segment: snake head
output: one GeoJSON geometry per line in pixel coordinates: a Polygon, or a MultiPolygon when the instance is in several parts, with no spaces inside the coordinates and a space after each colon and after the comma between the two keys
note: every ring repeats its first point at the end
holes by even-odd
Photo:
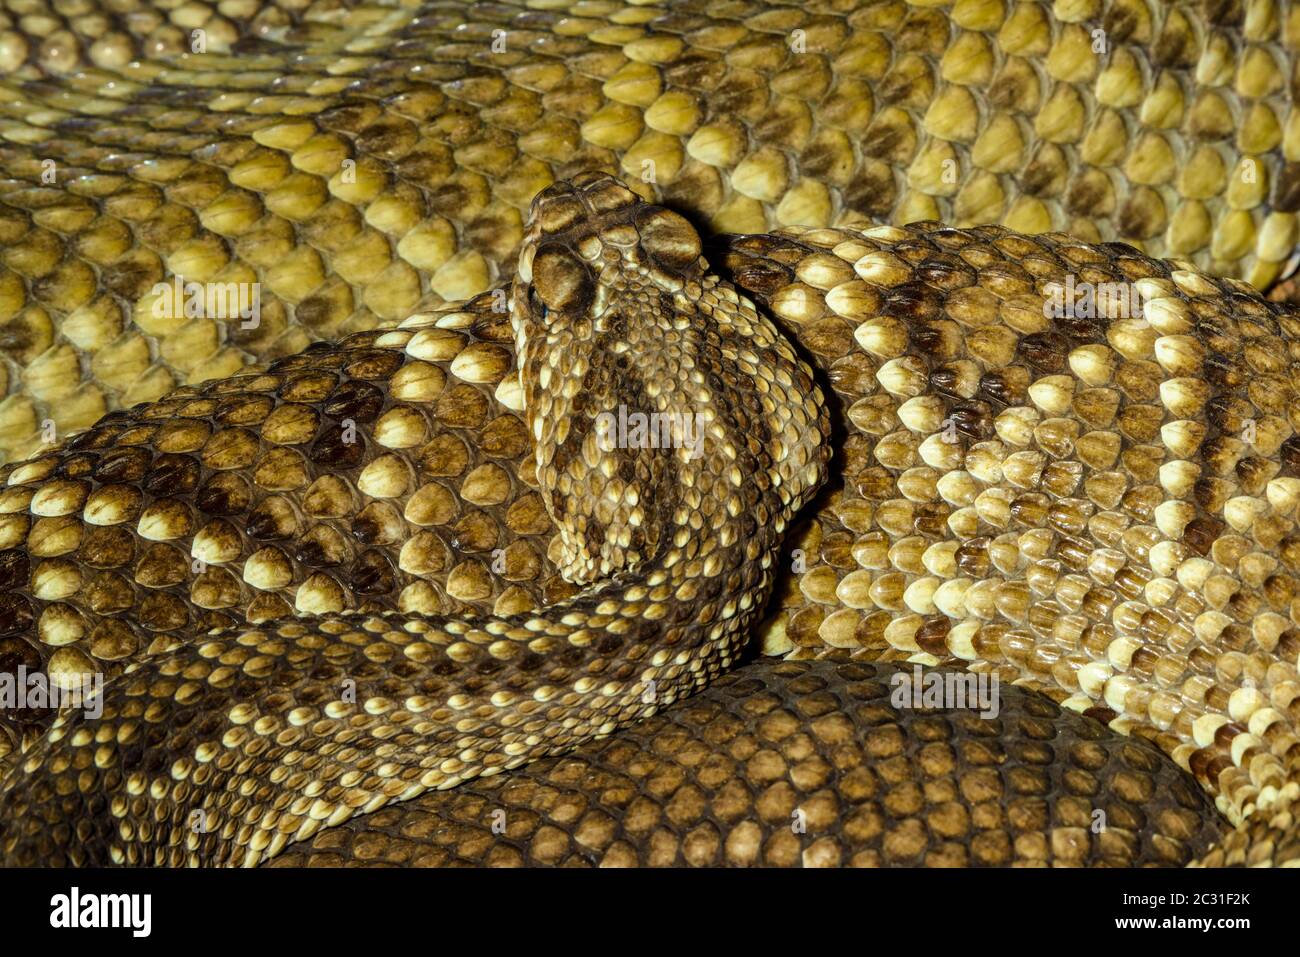
{"type": "Polygon", "coordinates": [[[707,275],[698,233],[685,218],[663,207],[649,204],[616,178],[605,173],[586,173],[548,187],[535,198],[512,292],[511,308],[522,391],[537,452],[538,475],[547,506],[567,543],[561,572],[572,582],[585,582],[630,566],[657,547],[641,526],[644,503],[668,501],[675,475],[671,452],[602,448],[594,430],[601,417],[620,407],[652,412],[668,401],[686,410],[692,400],[679,391],[695,344],[684,340],[708,323],[698,301],[718,280],[707,275]],[[596,501],[605,498],[620,504],[598,506],[596,501]]]}
{"type": "Polygon", "coordinates": [[[726,281],[708,271],[699,234],[682,215],[647,202],[611,175],[590,172],[547,188],[535,199],[512,293],[512,312],[520,384],[528,426],[534,439],[537,484],[561,537],[560,573],[569,581],[583,585],[631,569],[709,527],[721,543],[753,540],[760,522],[775,529],[779,511],[796,507],[824,475],[820,398],[812,378],[768,319],[726,281]],[[720,482],[733,489],[710,525],[692,517],[690,530],[673,525],[685,501],[720,482]]]}
{"type": "Polygon", "coordinates": [[[663,207],[647,203],[620,181],[609,174],[588,172],[550,186],[535,197],[519,261],[513,299],[517,335],[601,318],[611,312],[623,296],[680,295],[689,289],[696,292],[706,270],[699,233],[684,217],[663,207]]]}

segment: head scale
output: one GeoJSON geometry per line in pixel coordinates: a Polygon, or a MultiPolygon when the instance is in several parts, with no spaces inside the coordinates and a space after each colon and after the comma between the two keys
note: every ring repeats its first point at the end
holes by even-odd
{"type": "Polygon", "coordinates": [[[520,347],[535,335],[561,324],[570,329],[589,321],[598,324],[624,296],[689,296],[703,279],[705,268],[699,234],[684,217],[663,207],[648,204],[615,178],[605,173],[584,173],[569,181],[552,184],[535,198],[519,263],[514,292],[515,331],[520,347]]]}

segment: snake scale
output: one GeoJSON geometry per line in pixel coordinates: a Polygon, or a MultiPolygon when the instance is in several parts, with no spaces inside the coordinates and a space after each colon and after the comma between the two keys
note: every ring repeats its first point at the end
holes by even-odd
{"type": "Polygon", "coordinates": [[[56,686],[103,674],[102,713],[6,705],[0,718],[0,855],[11,864],[981,864],[1288,863],[1295,858],[1300,457],[1300,312],[1258,294],[1290,268],[1300,196],[1300,118],[1292,106],[1300,12],[1283,2],[1018,2],[375,4],[6,0],[0,11],[0,450],[0,672],[44,674],[56,686]],[[913,667],[1000,679],[999,715],[896,703],[889,691],[913,667]],[[595,422],[617,408],[698,415],[698,448],[605,447],[595,422]],[[172,277],[203,286],[257,285],[257,318],[157,308],[172,277]],[[1138,300],[1052,315],[1043,305],[1079,284],[1130,289],[1138,300]]]}

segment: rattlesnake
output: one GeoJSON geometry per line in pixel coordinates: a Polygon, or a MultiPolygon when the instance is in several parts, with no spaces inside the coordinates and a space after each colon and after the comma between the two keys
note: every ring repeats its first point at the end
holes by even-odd
{"type": "MultiPolygon", "coordinates": [[[[698,236],[686,222],[603,177],[575,178],[589,205],[574,213],[563,185],[539,201],[506,318],[499,295],[444,308],[439,294],[483,288],[512,238],[507,207],[544,174],[447,104],[461,94],[507,130],[532,116],[534,150],[554,131],[529,105],[588,96],[593,88],[548,71],[581,24],[520,13],[519,29],[555,29],[498,65],[403,83],[382,69],[357,85],[287,81],[288,92],[223,101],[243,114],[214,142],[195,93],[219,73],[147,69],[163,86],[77,94],[94,71],[51,83],[71,45],[50,42],[23,66],[10,33],[0,51],[25,99],[121,116],[102,136],[136,139],[160,157],[122,160],[77,138],[102,132],[49,109],[10,123],[8,169],[38,176],[39,145],[67,151],[78,189],[9,191],[19,301],[11,341],[33,388],[15,389],[15,452],[38,446],[43,415],[62,433],[187,375],[235,372],[246,347],[268,358],[302,343],[295,330],[406,321],[110,417],[57,451],[4,469],[5,658],[67,677],[101,666],[113,674],[103,719],[10,713],[13,743],[0,811],[6,853],[16,862],[258,862],[298,838],[328,856],[348,816],[605,735],[699,687],[731,664],[782,579],[764,647],[805,656],[833,645],[872,659],[970,662],[1149,739],[1200,780],[1237,831],[1208,860],[1289,859],[1293,668],[1289,531],[1296,502],[1290,312],[1236,285],[1114,245],[980,228],[846,226],[907,160],[907,185],[882,211],[969,220],[971,191],[1029,187],[1019,201],[977,217],[1130,239],[1265,283],[1290,255],[1290,168],[1266,162],[1285,150],[1279,74],[1291,22],[1268,9],[1214,11],[1244,47],[1235,61],[1195,8],[956,4],[951,21],[894,2],[832,18],[776,7],[744,23],[781,40],[743,43],[727,14],[614,15],[581,67],[602,77],[611,107],[581,130],[591,144],[644,108],[642,138],[547,160],[558,171],[665,157],[675,136],[693,146],[669,183],[631,182],[723,227],[768,216],[807,224],[758,237],[720,237],[705,258],[738,288],[703,273],[698,236]],[[704,456],[596,452],[579,425],[618,400],[655,401],[688,383],[677,404],[713,410],[704,456]],[[262,329],[152,314],[142,281],[159,274],[157,249],[185,276],[259,276],[275,292],[262,329]],[[1029,167],[989,171],[990,145],[942,123],[982,89],[1005,116],[1070,117],[1069,90],[1086,82],[1098,91],[1086,136],[1034,125],[1029,167]],[[411,110],[459,162],[434,201],[482,249],[483,274],[458,288],[457,236],[413,223],[406,174],[441,175],[404,135],[411,110]],[[376,193],[373,167],[329,183],[336,197],[366,204],[368,226],[311,192],[338,143],[293,113],[330,115],[323,129],[376,128],[352,141],[400,171],[392,195],[376,193]],[[1132,286],[1144,315],[1045,318],[1043,296],[1074,280],[1132,286]],[[825,384],[839,453],[791,565],[776,557],[785,524],[820,481],[817,374],[825,384]],[[729,110],[743,138],[763,70],[778,101],[750,156],[727,154],[729,110]],[[672,84],[713,64],[745,74],[691,109],[672,84]],[[1156,127],[1123,167],[1093,150],[1131,116],[1156,127]],[[1212,118],[1236,96],[1247,167],[1225,159],[1212,118]],[[875,121],[854,173],[830,162],[845,133],[875,121]],[[113,305],[124,295],[156,347],[131,330],[113,339],[113,305]],[[1094,22],[1115,46],[1089,64],[1076,44],[1094,22]],[[850,94],[811,83],[833,53],[833,80],[872,100],[855,115],[850,94]],[[373,261],[392,228],[417,267],[373,261]],[[1205,140],[1222,165],[1218,192],[1165,202],[1207,187],[1205,140]],[[791,185],[770,142],[804,145],[791,185]],[[765,314],[781,320],[817,373],[798,363],[765,314]],[[1160,170],[1155,136],[1197,176],[1160,170]],[[799,82],[825,113],[801,129],[799,82]],[[429,276],[432,301],[415,310],[409,276],[429,276]],[[113,223],[138,223],[145,244],[124,248],[113,223]],[[906,141],[920,95],[928,146],[906,141]],[[956,142],[954,181],[945,172],[936,144],[956,142]],[[1034,99],[1035,56],[1055,82],[1034,99]],[[210,363],[186,352],[203,341],[220,343],[210,363]],[[87,352],[86,386],[75,387],[77,346],[87,352]],[[66,340],[52,350],[51,316],[65,319],[66,340]],[[617,249],[600,282],[586,265],[617,249]],[[614,303],[612,329],[584,321],[614,303]],[[149,180],[178,184],[157,206],[149,180]],[[460,635],[465,614],[497,623],[460,635]],[[1200,55],[1196,87],[1177,72],[1200,55]]],[[[625,741],[670,749],[648,782],[614,736],[526,769],[503,785],[541,795],[505,814],[505,836],[456,817],[501,793],[476,783],[383,811],[471,828],[451,857],[479,861],[524,845],[528,860],[845,862],[1187,861],[1217,837],[1212,814],[1154,749],[1058,714],[1056,744],[1018,750],[1010,727],[1001,778],[973,766],[971,727],[864,709],[896,666],[831,661],[752,664],[742,677],[631,728],[625,741]],[[546,783],[611,756],[655,812],[647,827],[624,798],[575,790],[557,813],[546,783]],[[1043,788],[1044,757],[1078,767],[1043,788]],[[1031,779],[1027,812],[1005,790],[1031,779]],[[749,708],[725,689],[764,687],[749,708]],[[1085,826],[1108,799],[1112,828],[1085,826]],[[814,721],[829,700],[848,725],[814,721]],[[728,715],[758,724],[723,739],[728,715]],[[701,776],[702,741],[720,764],[701,776]],[[890,772],[864,758],[889,747],[890,772]]],[[[449,29],[438,13],[312,10],[302,15],[269,7],[248,13],[277,43],[308,43],[304,78],[349,43],[362,60],[395,32],[449,29]]],[[[353,851],[397,845],[390,817],[355,821],[353,851]]],[[[1003,690],[1009,713],[1055,714],[1050,701],[1003,690]]]]}

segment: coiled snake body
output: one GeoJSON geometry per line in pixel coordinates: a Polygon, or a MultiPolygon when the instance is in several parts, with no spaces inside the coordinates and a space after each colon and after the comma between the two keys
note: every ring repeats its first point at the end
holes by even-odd
{"type": "MultiPolygon", "coordinates": [[[[0,475],[3,660],[64,680],[108,670],[102,715],[9,710],[0,846],[10,863],[258,863],[269,858],[487,862],[726,863],[1288,862],[1291,852],[1297,637],[1293,538],[1300,493],[1294,312],[1235,283],[1119,245],[980,228],[832,226],[834,197],[860,197],[865,172],[837,186],[836,135],[867,121],[827,88],[813,91],[825,113],[803,133],[789,84],[818,72],[734,36],[736,128],[653,78],[708,75],[718,34],[685,9],[657,25],[628,13],[585,62],[615,100],[583,133],[591,145],[644,109],[644,138],[545,162],[600,167],[670,156],[675,135],[694,144],[665,195],[725,226],[768,205],[806,225],[759,236],[720,237],[706,255],[694,227],[602,173],[547,186],[532,207],[510,296],[437,304],[460,281],[439,226],[406,224],[421,195],[406,174],[437,178],[437,153],[406,142],[407,127],[446,139],[463,165],[428,196],[485,251],[514,246],[502,198],[542,176],[521,150],[507,173],[492,132],[476,141],[444,97],[462,94],[507,130],[529,116],[528,149],[555,152],[527,91],[562,105],[591,87],[512,59],[505,93],[488,74],[413,77],[410,88],[384,88],[383,71],[346,92],[317,76],[283,99],[228,94],[239,139],[208,141],[194,92],[218,74],[168,75],[100,132],[58,111],[114,112],[74,91],[94,70],[49,84],[69,45],[0,46],[21,96],[52,101],[9,125],[11,170],[36,175],[34,143],[92,165],[61,207],[39,189],[5,193],[11,231],[28,225],[7,291],[42,305],[12,312],[16,354],[35,351],[21,403],[31,433],[70,344],[89,345],[92,383],[71,421],[104,398],[153,398],[108,384],[134,363],[130,333],[110,334],[118,298],[149,333],[147,390],[187,367],[196,380],[223,369],[189,362],[183,348],[213,331],[268,358],[273,335],[401,319],[238,376],[189,386],[121,413],[0,475]],[[214,280],[255,275],[274,293],[259,332],[156,314],[140,280],[162,274],[214,280]],[[990,722],[884,703],[902,659],[1003,677],[1003,717],[990,722]],[[620,407],[697,421],[701,445],[607,447],[596,420],[620,407]],[[332,108],[325,130],[353,128],[362,160],[325,201],[310,183],[336,157],[334,134],[284,117],[332,108]],[[750,119],[745,92],[764,71],[780,102],[754,156],[727,153],[750,119]],[[1133,290],[1140,312],[1117,300],[1053,314],[1043,306],[1077,283],[1133,290]],[[680,703],[733,664],[760,623],[766,650],[829,660],[758,663],[680,703]],[[132,168],[77,137],[86,129],[109,140],[124,134],[163,154],[132,168]],[[806,143],[799,185],[776,177],[775,133],[806,143]],[[833,439],[832,478],[783,557],[786,527],[822,484],[833,439]],[[397,229],[400,264],[362,266],[391,248],[370,238],[397,229]],[[404,298],[412,276],[430,276],[428,309],[404,298]],[[150,218],[148,181],[177,176],[150,218]],[[390,196],[373,189],[385,162],[400,172],[390,196]],[[196,200],[202,228],[166,206],[196,200]],[[43,343],[53,314],[68,342],[43,343]]],[[[994,183],[1031,183],[1042,209],[1114,208],[1123,235],[1149,229],[1172,189],[1209,189],[1199,146],[1187,182],[1098,154],[1113,115],[1204,138],[1225,70],[1198,69],[1204,89],[1180,85],[1204,23],[1194,11],[957,3],[949,27],[896,2],[851,13],[848,33],[784,7],[765,25],[840,47],[836,64],[879,109],[865,169],[882,178],[908,149],[910,192],[892,213],[913,219],[927,183],[967,202],[994,183]],[[1069,152],[1070,124],[1042,127],[1030,169],[991,172],[991,153],[945,120],[985,82],[1008,118],[1030,108],[1070,121],[1069,86],[1087,80],[1101,97],[1087,143],[1069,152]],[[947,141],[971,151],[959,182],[925,179],[947,141]],[[1120,46],[1091,65],[1073,45],[1095,18],[1120,46]],[[931,94],[925,150],[907,142],[909,97],[931,94]],[[1124,91],[1145,48],[1163,68],[1144,100],[1124,91]],[[1052,95],[1039,103],[1019,67],[1044,56],[1052,95]],[[881,33],[899,26],[897,58],[879,69],[881,33]],[[943,84],[934,89],[924,57],[944,50],[943,84]]],[[[1289,254],[1289,167],[1273,167],[1262,190],[1230,178],[1141,240],[1265,282],[1289,254]]],[[[1234,95],[1252,103],[1238,147],[1263,160],[1286,149],[1262,117],[1278,94],[1266,60],[1287,29],[1255,9],[1218,15],[1244,38],[1234,95]]],[[[309,11],[291,28],[267,27],[290,8],[266,7],[251,18],[285,43],[346,44],[362,60],[396,30],[445,29],[437,14],[309,11]]],[[[88,55],[105,70],[131,31],[88,55]]],[[[550,57],[582,25],[555,21],[550,57]]]]}

